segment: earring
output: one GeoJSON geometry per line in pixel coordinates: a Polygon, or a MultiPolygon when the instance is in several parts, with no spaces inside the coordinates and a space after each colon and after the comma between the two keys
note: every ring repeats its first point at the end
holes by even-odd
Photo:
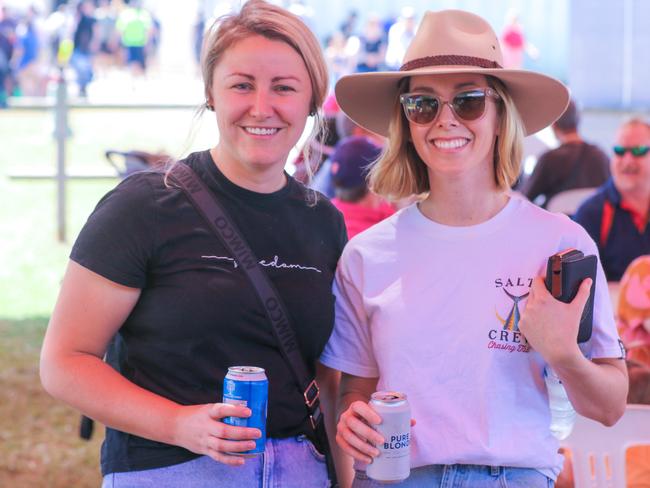
{"type": "Polygon", "coordinates": [[[214,112],[214,107],[207,99],[204,105],[206,109],[210,111],[214,112]]]}

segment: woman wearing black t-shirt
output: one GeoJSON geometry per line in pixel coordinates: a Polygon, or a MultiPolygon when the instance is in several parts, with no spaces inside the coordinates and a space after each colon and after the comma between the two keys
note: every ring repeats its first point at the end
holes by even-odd
{"type": "MultiPolygon", "coordinates": [[[[257,486],[263,479],[275,486],[328,486],[325,460],[310,441],[312,433],[303,397],[279,351],[271,327],[241,266],[208,228],[182,191],[166,184],[163,172],[142,172],[129,177],[101,200],[77,239],[44,342],[40,376],[48,392],[108,426],[101,460],[104,486],[154,486],[257,486]],[[266,453],[248,460],[232,454],[251,449],[259,430],[224,425],[223,417],[250,415],[246,407],[221,404],[222,384],[229,365],[263,366],[269,380],[266,453]],[[109,349],[109,358],[121,375],[101,360],[113,336],[118,347],[109,349]]],[[[309,115],[315,115],[327,92],[327,70],[316,38],[296,16],[260,0],[251,0],[236,14],[221,20],[206,38],[202,65],[207,109],[216,112],[220,142],[210,150],[191,154],[184,160],[213,192],[243,235],[285,303],[310,374],[318,375],[324,394],[336,383],[336,378],[316,363],[333,327],[332,276],[346,238],[342,217],[326,199],[308,190],[284,172],[285,160],[301,135],[309,115]]]]}

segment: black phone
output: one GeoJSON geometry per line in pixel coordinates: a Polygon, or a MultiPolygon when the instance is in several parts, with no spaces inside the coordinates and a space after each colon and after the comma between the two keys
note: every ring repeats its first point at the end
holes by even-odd
{"type": "Polygon", "coordinates": [[[589,298],[583,310],[577,340],[578,344],[590,340],[592,332],[594,301],[596,283],[597,259],[595,255],[584,255],[581,251],[571,248],[550,256],[547,263],[546,280],[546,287],[556,299],[568,303],[574,299],[583,280],[590,277],[593,283],[591,289],[589,298]]]}

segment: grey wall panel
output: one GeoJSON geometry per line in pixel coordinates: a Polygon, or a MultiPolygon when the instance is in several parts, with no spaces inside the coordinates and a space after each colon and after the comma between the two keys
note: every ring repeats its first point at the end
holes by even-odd
{"type": "Polygon", "coordinates": [[[650,110],[650,2],[646,0],[636,0],[633,5],[632,26],[633,34],[631,58],[631,104],[630,108],[634,110],[650,110]]]}

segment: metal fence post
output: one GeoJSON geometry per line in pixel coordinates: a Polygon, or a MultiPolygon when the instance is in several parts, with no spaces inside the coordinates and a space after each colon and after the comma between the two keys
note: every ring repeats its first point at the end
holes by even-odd
{"type": "Polygon", "coordinates": [[[67,117],[68,108],[67,105],[67,83],[65,78],[64,67],[59,67],[60,74],[57,86],[56,96],[55,117],[55,134],[57,150],[57,170],[56,174],[57,188],[57,221],[58,239],[61,243],[66,241],[66,182],[67,176],[65,170],[66,139],[69,131],[67,117]]]}

